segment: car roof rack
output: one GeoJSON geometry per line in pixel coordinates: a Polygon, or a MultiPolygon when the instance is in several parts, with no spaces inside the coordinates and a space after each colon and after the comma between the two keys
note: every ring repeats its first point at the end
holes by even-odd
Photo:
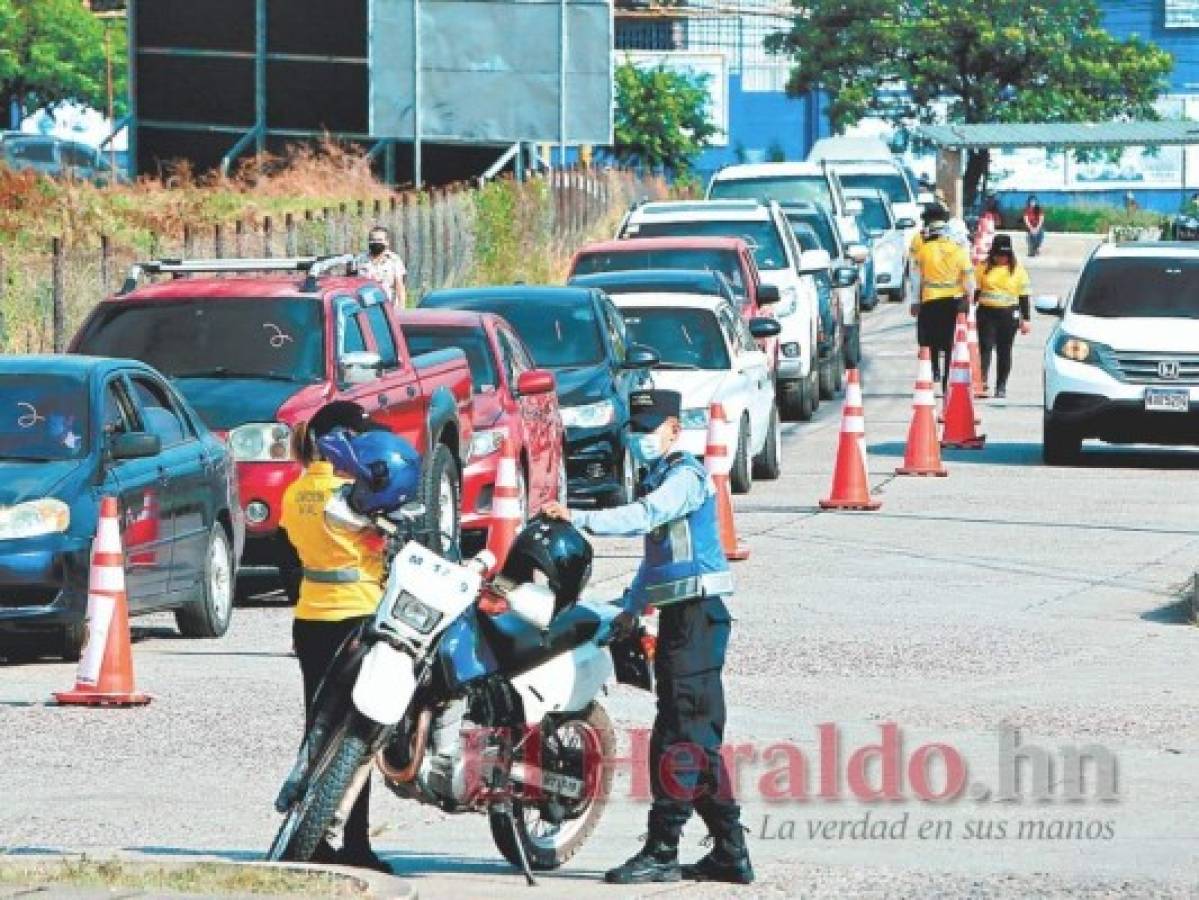
{"type": "Polygon", "coordinates": [[[142,276],[169,274],[176,278],[192,274],[216,274],[262,272],[300,272],[306,275],[301,291],[310,292],[317,290],[317,278],[340,266],[346,266],[347,273],[351,273],[357,268],[357,258],[349,254],[338,255],[274,258],[232,258],[228,259],[206,258],[188,259],[170,258],[136,263],[130,268],[119,294],[126,294],[136,289],[142,276]]]}

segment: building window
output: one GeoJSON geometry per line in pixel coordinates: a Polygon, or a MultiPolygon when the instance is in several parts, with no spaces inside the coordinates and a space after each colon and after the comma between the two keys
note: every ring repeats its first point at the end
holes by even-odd
{"type": "Polygon", "coordinates": [[[1166,28],[1199,28],[1199,0],[1164,0],[1164,24],[1166,28]]]}
{"type": "Polygon", "coordinates": [[[614,45],[616,50],[671,50],[678,49],[678,23],[670,20],[634,20],[618,18],[615,23],[614,45]]]}

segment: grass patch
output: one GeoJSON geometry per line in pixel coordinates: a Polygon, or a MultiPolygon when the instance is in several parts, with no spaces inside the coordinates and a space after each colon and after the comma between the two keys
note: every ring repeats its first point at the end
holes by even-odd
{"type": "Polygon", "coordinates": [[[321,873],[308,873],[278,868],[211,863],[164,865],[113,860],[84,859],[20,862],[0,861],[0,885],[21,885],[39,887],[101,888],[137,890],[168,894],[174,893],[276,896],[283,895],[307,895],[333,897],[366,896],[364,884],[351,878],[321,873]]]}
{"type": "MultiPolygon", "coordinates": [[[[1164,226],[1169,218],[1160,213],[1148,210],[1138,210],[1130,212],[1119,206],[1095,205],[1048,206],[1044,208],[1046,230],[1050,232],[1106,234],[1113,228],[1152,228],[1164,226]]],[[[1002,226],[1011,230],[1022,230],[1022,210],[1004,209],[1002,226]]]]}

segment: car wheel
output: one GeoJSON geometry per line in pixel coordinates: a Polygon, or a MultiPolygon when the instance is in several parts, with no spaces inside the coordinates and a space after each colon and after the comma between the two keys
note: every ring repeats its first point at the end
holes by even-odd
{"type": "Polygon", "coordinates": [[[779,478],[781,471],[781,433],[777,407],[772,405],[765,445],[761,453],[754,460],[754,476],[766,480],[775,480],[779,478]]]}
{"type": "Polygon", "coordinates": [[[808,421],[812,415],[812,410],[808,396],[808,379],[795,382],[783,382],[777,394],[778,405],[783,421],[808,421]]]}
{"type": "Polygon", "coordinates": [[[860,323],[847,327],[844,335],[843,352],[843,365],[848,368],[859,368],[861,360],[860,333],[860,323]]]}
{"type": "Polygon", "coordinates": [[[835,381],[836,375],[836,353],[830,353],[828,357],[821,361],[819,369],[819,387],[821,398],[827,400],[833,399],[836,391],[835,381]]]}
{"type": "Polygon", "coordinates": [[[845,354],[843,348],[839,348],[835,354],[834,387],[835,393],[839,393],[843,387],[846,367],[845,362],[845,354]]]}
{"type": "Polygon", "coordinates": [[[65,662],[78,662],[81,657],[86,633],[85,622],[81,622],[65,626],[60,633],[59,653],[65,662]]]}
{"type": "Polygon", "coordinates": [[[223,636],[227,631],[230,623],[234,596],[234,573],[232,552],[228,535],[220,522],[213,524],[209,537],[199,598],[175,611],[176,623],[182,635],[188,638],[215,638],[223,636]]]}
{"type": "Polygon", "coordinates": [[[819,408],[821,400],[820,371],[818,365],[813,367],[809,377],[809,392],[811,409],[813,413],[819,408]]]}
{"type": "Polygon", "coordinates": [[[1046,414],[1043,423],[1043,460],[1047,465],[1058,466],[1076,464],[1081,456],[1082,436],[1076,431],[1054,421],[1046,414]]]}
{"type": "Polygon", "coordinates": [[[747,416],[743,416],[739,428],[737,449],[730,475],[730,485],[733,493],[740,494],[745,494],[749,492],[752,486],[752,470],[749,451],[750,435],[749,421],[747,416]]]}
{"type": "Polygon", "coordinates": [[[429,458],[422,474],[418,498],[426,509],[426,513],[421,542],[437,555],[453,558],[459,550],[460,532],[459,500],[460,496],[460,479],[457,466],[452,453],[446,445],[438,443],[429,458]]]}
{"type": "Polygon", "coordinates": [[[627,505],[636,501],[637,470],[630,449],[626,446],[623,456],[620,473],[621,485],[616,496],[617,505],[627,505]]]}

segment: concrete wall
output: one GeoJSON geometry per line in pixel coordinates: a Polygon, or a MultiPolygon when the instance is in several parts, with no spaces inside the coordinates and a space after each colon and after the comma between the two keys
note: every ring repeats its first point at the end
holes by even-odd
{"type": "Polygon", "coordinates": [[[1165,0],[1099,0],[1104,26],[1117,38],[1125,39],[1134,35],[1157,45],[1174,56],[1175,68],[1171,75],[1168,94],[1199,94],[1199,28],[1164,28],[1165,0]]]}
{"type": "MultiPolygon", "coordinates": [[[[1127,189],[1112,189],[1114,190],[1086,191],[1039,190],[1035,191],[1000,191],[995,193],[1004,212],[1022,210],[1029,195],[1034,193],[1043,207],[1092,207],[1099,206],[1124,207],[1127,189]]],[[[1179,189],[1132,189],[1132,193],[1139,209],[1171,214],[1179,210],[1183,196],[1179,189]]]]}

